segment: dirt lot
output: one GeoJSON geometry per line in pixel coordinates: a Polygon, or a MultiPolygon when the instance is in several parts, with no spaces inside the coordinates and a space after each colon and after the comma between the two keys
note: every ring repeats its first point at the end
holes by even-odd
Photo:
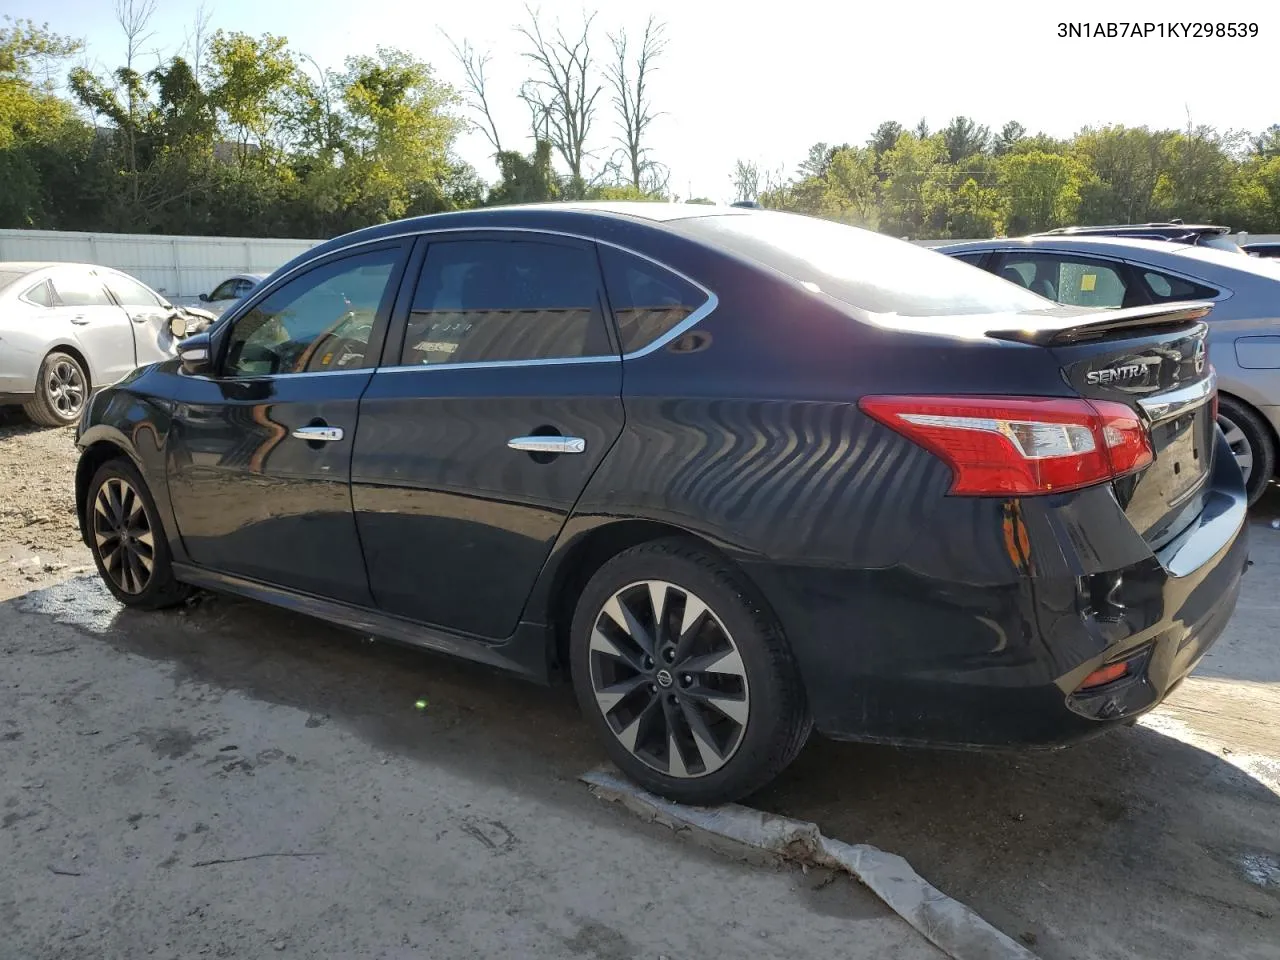
{"type": "MultiPolygon", "coordinates": [[[[270,956],[285,951],[322,956],[541,956],[632,957],[791,956],[926,957],[938,955],[866,892],[830,878],[729,863],[589,799],[574,778],[603,759],[564,692],[539,689],[464,664],[368,642],[312,621],[230,598],[209,598],[173,614],[139,615],[122,612],[91,575],[70,508],[72,449],[69,431],[40,431],[0,424],[0,757],[0,931],[0,957],[270,956]]],[[[812,742],[786,777],[752,801],[758,807],[817,822],[829,837],[871,843],[905,856],[925,877],[1049,960],[1196,957],[1280,958],[1280,563],[1280,495],[1273,493],[1255,516],[1251,574],[1230,630],[1171,701],[1137,726],[1065,752],[1012,756],[953,754],[812,742]]]]}

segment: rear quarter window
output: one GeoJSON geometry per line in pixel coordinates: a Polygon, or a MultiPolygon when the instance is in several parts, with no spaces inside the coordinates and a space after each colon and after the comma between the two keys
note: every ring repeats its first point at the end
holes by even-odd
{"type": "Polygon", "coordinates": [[[608,297],[618,329],[622,354],[633,353],[655,343],[683,323],[696,311],[708,303],[709,297],[705,291],[663,267],[638,256],[611,247],[599,246],[599,251],[608,297]]]}
{"type": "Polygon", "coordinates": [[[1142,270],[1142,277],[1155,301],[1170,301],[1208,299],[1216,297],[1219,293],[1217,289],[1153,270],[1142,270]]]}

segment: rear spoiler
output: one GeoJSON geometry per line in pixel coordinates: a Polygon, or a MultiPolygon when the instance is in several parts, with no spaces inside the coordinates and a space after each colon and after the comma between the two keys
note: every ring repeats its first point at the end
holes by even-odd
{"type": "Polygon", "coordinates": [[[1025,329],[993,329],[985,332],[991,338],[1044,346],[1064,344],[1103,338],[1114,332],[1184,325],[1199,321],[1209,314],[1213,306],[1211,302],[1187,301],[1167,304],[1147,305],[1129,308],[1098,311],[1090,314],[1066,316],[1040,316],[1025,329]]]}

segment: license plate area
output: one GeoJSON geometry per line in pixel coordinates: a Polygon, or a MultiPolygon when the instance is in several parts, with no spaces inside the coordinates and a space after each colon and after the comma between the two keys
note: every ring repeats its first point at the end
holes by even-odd
{"type": "Polygon", "coordinates": [[[1174,538],[1200,515],[1207,489],[1215,432],[1209,403],[1205,402],[1153,423],[1149,429],[1154,457],[1150,466],[1138,473],[1116,481],[1115,489],[1128,519],[1154,550],[1174,538]]]}
{"type": "Polygon", "coordinates": [[[1208,474],[1213,433],[1208,403],[1153,425],[1150,433],[1155,459],[1143,482],[1154,485],[1149,493],[1157,496],[1170,508],[1175,508],[1186,502],[1204,482],[1208,474]]]}

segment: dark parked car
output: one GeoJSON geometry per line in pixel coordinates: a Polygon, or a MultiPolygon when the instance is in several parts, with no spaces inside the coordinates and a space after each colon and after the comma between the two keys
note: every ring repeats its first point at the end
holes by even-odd
{"type": "Polygon", "coordinates": [[[1267,259],[1273,259],[1280,258],[1280,242],[1255,242],[1243,244],[1242,249],[1249,255],[1267,259]]]}
{"type": "Polygon", "coordinates": [[[180,602],[193,586],[239,593],[399,641],[478,660],[543,682],[567,675],[614,761],[644,786],[682,801],[713,802],[744,796],[769,781],[793,759],[812,728],[837,738],[977,747],[1053,746],[1105,731],[1154,707],[1197,663],[1232,615],[1246,561],[1244,484],[1213,419],[1214,380],[1204,352],[1206,304],[1164,304],[1104,312],[1063,307],[942,255],[851,227],[770,211],[650,204],[499,207],[385,224],[327,242],[278,270],[207,333],[183,342],[179,359],[154,365],[95,395],[80,424],[76,506],[104,582],[125,605],[152,609],[180,602]]]}

